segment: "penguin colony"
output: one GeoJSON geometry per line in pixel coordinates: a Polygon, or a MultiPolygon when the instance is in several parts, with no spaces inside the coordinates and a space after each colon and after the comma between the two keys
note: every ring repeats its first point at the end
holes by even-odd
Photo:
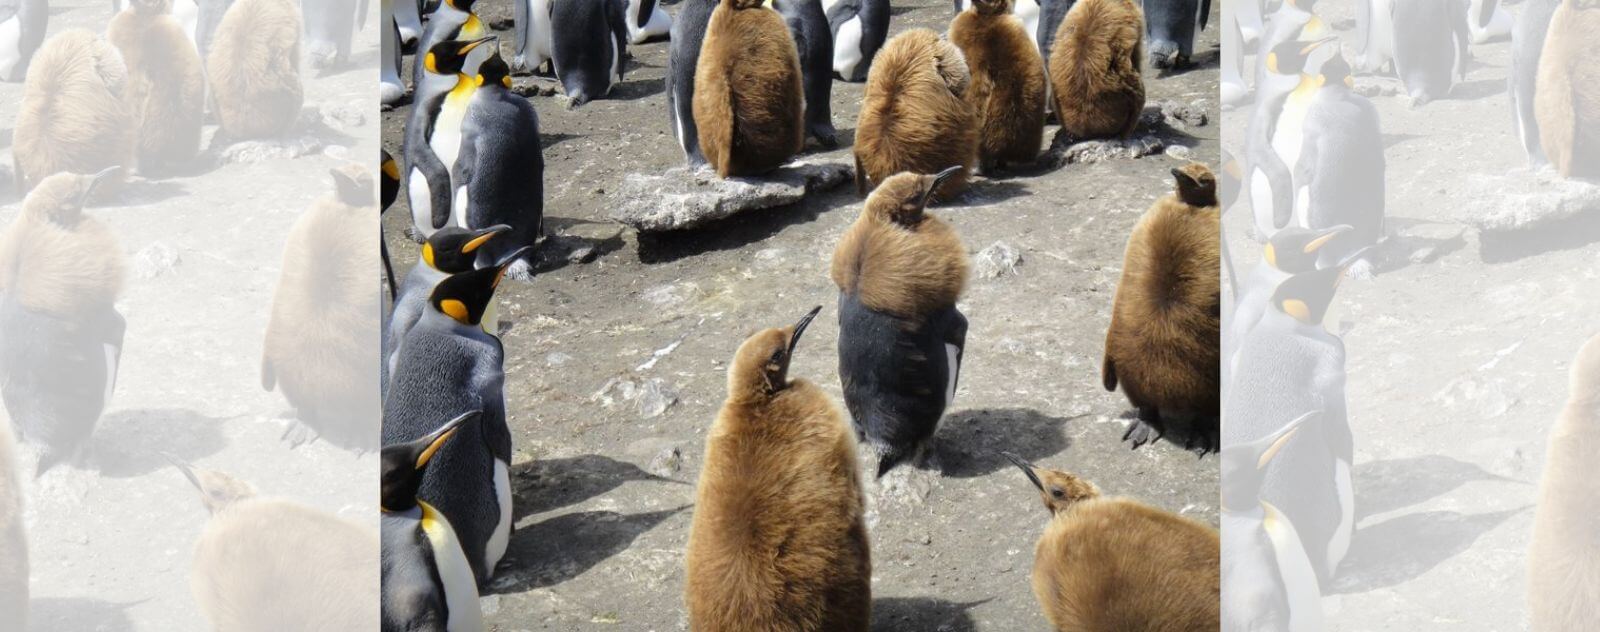
{"type": "MultiPolygon", "coordinates": [[[[957,394],[968,325],[958,305],[970,273],[966,247],[950,225],[927,211],[964,188],[973,172],[1032,166],[1040,155],[1049,85],[1075,137],[1124,137],[1135,130],[1144,107],[1144,23],[1139,6],[1125,0],[1029,3],[1034,22],[1019,21],[1009,0],[981,0],[959,14],[948,35],[916,28],[888,38],[888,3],[880,0],[684,0],[672,15],[666,84],[669,128],[688,162],[725,176],[759,179],[804,151],[807,136],[831,147],[827,78],[867,82],[852,151],[865,201],[855,224],[839,237],[829,273],[838,290],[839,372],[848,422],[822,388],[789,372],[802,334],[823,308],[810,311],[794,326],[758,331],[733,351],[723,407],[709,428],[686,558],[685,606],[693,630],[867,630],[871,623],[871,561],[862,473],[933,467],[939,424],[957,394]],[[874,461],[857,465],[858,442],[874,461]]],[[[543,160],[490,159],[461,196],[474,126],[485,122],[465,106],[508,77],[496,64],[502,43],[488,35],[459,31],[418,46],[402,165],[420,261],[401,285],[386,329],[383,434],[386,455],[385,534],[384,629],[449,620],[444,629],[477,629],[456,621],[449,604],[467,604],[503,571],[514,501],[506,472],[514,449],[506,415],[505,356],[492,306],[511,258],[529,255],[541,233],[517,237],[508,227],[537,216],[523,207],[478,219],[479,185],[511,191],[543,186],[543,160]]],[[[1139,562],[1144,544],[1183,548],[1186,569],[1167,611],[1131,602],[1086,609],[1041,592],[1041,606],[1061,629],[1117,629],[1130,621],[1171,619],[1178,630],[1217,612],[1216,531],[1128,500],[1085,498],[1052,522],[1039,547],[1037,580],[1088,589],[1105,580],[1167,587],[1166,563],[1139,562]],[[1126,518],[1141,524],[1138,547],[1107,540],[1099,553],[1127,574],[1065,572],[1075,563],[1049,533],[1090,533],[1098,520],[1126,518]]],[[[592,3],[590,18],[563,23],[564,0],[518,0],[510,70],[539,73],[562,84],[571,108],[605,96],[609,87],[576,86],[567,74],[605,72],[648,23],[649,3],[592,3]],[[626,36],[622,40],[608,17],[622,9],[626,36]]],[[[1214,386],[1217,336],[1216,181],[1207,167],[1189,164],[1177,193],[1156,207],[1210,229],[1183,232],[1191,248],[1133,248],[1146,267],[1211,271],[1212,288],[1196,290],[1184,328],[1142,342],[1146,350],[1210,344],[1214,386]]],[[[499,135],[538,139],[536,116],[493,126],[499,135]]],[[[406,40],[405,12],[391,8],[387,24],[398,49],[406,40]]],[[[474,6],[451,0],[421,20],[482,21],[439,13],[474,6]]],[[[1206,417],[1214,438],[1191,447],[1215,451],[1215,387],[1206,417]]],[[[1138,366],[1137,352],[1120,352],[1117,363],[1138,366]]]]}

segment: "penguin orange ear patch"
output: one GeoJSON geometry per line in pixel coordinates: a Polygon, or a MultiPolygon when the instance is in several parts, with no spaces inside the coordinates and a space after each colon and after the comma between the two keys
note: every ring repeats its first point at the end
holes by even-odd
{"type": "Polygon", "coordinates": [[[1281,307],[1285,313],[1304,323],[1311,323],[1311,318],[1309,308],[1304,301],[1296,299],[1286,299],[1281,303],[1281,307]]]}
{"type": "Polygon", "coordinates": [[[425,57],[424,62],[424,66],[429,72],[439,73],[436,62],[436,57],[433,52],[428,52],[425,57]]]}
{"type": "Polygon", "coordinates": [[[462,301],[454,299],[448,299],[441,302],[439,307],[442,312],[459,322],[465,324],[469,323],[469,313],[467,308],[462,301]]]}
{"type": "Polygon", "coordinates": [[[430,243],[424,243],[421,255],[422,259],[431,267],[436,267],[434,253],[433,249],[430,243]]]}
{"type": "Polygon", "coordinates": [[[1263,256],[1267,263],[1273,267],[1277,267],[1275,248],[1270,242],[1263,247],[1263,256]]]}
{"type": "Polygon", "coordinates": [[[384,162],[381,167],[382,173],[389,178],[395,180],[399,180],[399,173],[397,163],[392,159],[384,162]]]}
{"type": "MultiPolygon", "coordinates": [[[[1269,71],[1277,74],[1279,71],[1277,54],[1274,51],[1268,54],[1266,62],[1266,66],[1269,71]]],[[[428,66],[431,71],[432,68],[432,56],[430,52],[428,60],[428,66]]]]}

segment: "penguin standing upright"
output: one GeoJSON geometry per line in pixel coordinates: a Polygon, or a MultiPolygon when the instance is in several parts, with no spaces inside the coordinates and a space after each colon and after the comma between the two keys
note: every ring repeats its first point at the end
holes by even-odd
{"type": "Polygon", "coordinates": [[[1508,91],[1517,132],[1530,166],[1535,169],[1549,163],[1542,148],[1534,104],[1541,57],[1552,17],[1562,0],[1529,0],[1524,4],[1511,37],[1511,56],[1508,73],[1508,91]]]}
{"type": "Polygon", "coordinates": [[[891,7],[889,0],[824,0],[823,5],[830,26],[834,47],[832,67],[836,77],[848,82],[861,82],[866,80],[877,54],[884,45],[888,37],[891,7]]]}
{"type": "Polygon", "coordinates": [[[944,181],[959,174],[961,167],[953,167],[934,175],[899,174],[888,179],[868,198],[858,219],[842,236],[833,256],[830,275],[839,290],[839,368],[845,400],[858,433],[879,457],[879,477],[902,462],[923,462],[943,414],[953,399],[963,356],[967,322],[956,306],[971,271],[964,246],[950,225],[925,213],[926,206],[944,181]]]}
{"type": "Polygon", "coordinates": [[[531,277],[530,261],[524,258],[509,262],[503,259],[512,252],[527,247],[531,249],[542,235],[544,163],[540,141],[538,115],[528,100],[510,92],[511,81],[508,66],[495,50],[480,66],[474,83],[479,87],[470,97],[461,127],[460,153],[453,166],[451,184],[454,189],[454,225],[471,231],[504,225],[510,229],[477,251],[477,267],[509,264],[506,273],[515,279],[525,280],[531,277]]]}
{"type": "Polygon", "coordinates": [[[448,226],[434,233],[423,245],[418,262],[407,275],[397,295],[392,313],[386,325],[386,334],[391,346],[386,350],[384,365],[392,373],[398,358],[399,344],[427,310],[428,299],[439,282],[450,276],[474,270],[479,251],[500,235],[511,231],[511,226],[498,225],[471,231],[454,226],[448,226]]]}
{"type": "MultiPolygon", "coordinates": [[[[1013,16],[1022,23],[1025,32],[1031,41],[1038,42],[1038,38],[1041,31],[1040,22],[1043,8],[1038,0],[1018,0],[1004,12],[1013,16]]],[[[955,0],[955,12],[957,16],[973,7],[973,0],[955,0]]],[[[1041,56],[1046,55],[1045,51],[1041,49],[1041,56]]]]}
{"type": "Polygon", "coordinates": [[[17,192],[25,193],[46,177],[59,172],[92,173],[131,162],[134,125],[120,96],[128,76],[117,49],[87,29],[70,29],[54,35],[39,49],[29,68],[15,120],[12,152],[17,192]]]}
{"type": "Polygon", "coordinates": [[[626,23],[630,44],[639,44],[669,34],[673,24],[671,16],[657,4],[657,0],[627,0],[626,23]]]}
{"type": "Polygon", "coordinates": [[[1221,547],[1216,529],[1128,498],[1104,497],[1094,484],[1066,472],[1039,468],[1010,453],[1004,453],[1036,487],[1051,518],[1036,545],[1031,580],[1034,593],[1047,619],[1060,631],[1109,632],[1128,630],[1216,630],[1219,615],[1221,547]]]}
{"type": "Polygon", "coordinates": [[[18,476],[16,453],[10,428],[0,426],[0,628],[19,631],[28,629],[29,579],[29,559],[22,490],[18,476]]]}
{"type": "Polygon", "coordinates": [[[1264,243],[1292,221],[1295,201],[1293,179],[1295,163],[1300,155],[1300,146],[1304,139],[1305,112],[1316,92],[1307,67],[1320,47],[1338,40],[1332,36],[1314,41],[1287,40],[1277,44],[1263,55],[1265,70],[1257,84],[1255,105],[1247,131],[1245,151],[1246,172],[1245,181],[1250,197],[1255,240],[1264,243]]]}
{"type": "Polygon", "coordinates": [[[685,597],[690,628],[703,632],[743,630],[782,630],[794,632],[867,632],[871,613],[871,565],[855,439],[828,395],[811,381],[789,378],[788,372],[800,336],[820,309],[819,305],[792,327],[765,329],[741,344],[728,370],[728,396],[708,433],[686,557],[685,597]]]}
{"type": "Polygon", "coordinates": [[[1321,66],[1319,75],[1301,79],[1314,85],[1296,89],[1296,95],[1308,88],[1314,91],[1304,113],[1298,159],[1294,161],[1295,224],[1313,230],[1347,225],[1350,230],[1318,254],[1321,268],[1347,264],[1352,278],[1370,278],[1374,273],[1374,260],[1360,252],[1368,252],[1385,237],[1385,157],[1377,110],[1369,100],[1353,91],[1349,67],[1337,52],[1321,66]]]}
{"type": "Polygon", "coordinates": [[[1271,298],[1281,283],[1292,276],[1317,269],[1320,252],[1342,234],[1350,230],[1350,226],[1334,226],[1313,230],[1292,226],[1278,232],[1263,248],[1262,256],[1250,273],[1235,289],[1233,308],[1224,312],[1221,331],[1221,358],[1222,384],[1228,384],[1239,344],[1260,321],[1265,312],[1271,308],[1271,298]]]}
{"type": "Polygon", "coordinates": [[[1225,107],[1234,108],[1248,102],[1250,90],[1244,79],[1244,65],[1243,38],[1239,25],[1232,12],[1236,10],[1224,4],[1220,52],[1221,80],[1221,102],[1225,107]]]}
{"type": "Polygon", "coordinates": [[[683,0],[671,30],[667,72],[665,83],[668,108],[672,121],[672,129],[689,165],[694,168],[706,163],[705,157],[699,146],[698,128],[695,122],[693,108],[695,81],[699,56],[711,15],[721,0],[683,0]]]}
{"type": "Polygon", "coordinates": [[[210,518],[194,547],[190,571],[190,588],[199,609],[214,630],[375,630],[379,627],[377,603],[380,599],[380,547],[378,530],[291,501],[258,496],[252,486],[221,472],[196,467],[174,459],[174,464],[198,492],[210,518]]]}
{"type": "Polygon", "coordinates": [[[477,87],[475,79],[464,72],[468,55],[483,44],[495,40],[492,36],[468,41],[447,39],[427,50],[417,65],[426,71],[423,80],[416,84],[414,102],[405,130],[404,148],[407,194],[412,216],[413,238],[423,241],[452,220],[453,189],[449,180],[461,146],[462,127],[471,98],[477,87]]]}
{"type": "Polygon", "coordinates": [[[383,447],[381,458],[380,473],[381,495],[381,614],[383,630],[437,630],[441,632],[478,632],[484,629],[476,581],[453,527],[442,513],[418,497],[428,464],[463,425],[476,423],[481,413],[474,411],[463,414],[417,440],[383,447]]]}
{"type": "Polygon", "coordinates": [[[419,0],[396,0],[393,6],[394,18],[400,41],[403,46],[416,46],[424,30],[420,13],[419,0]]]}
{"type": "Polygon", "coordinates": [[[1421,106],[1433,100],[1448,96],[1454,84],[1465,76],[1470,39],[1465,3],[1458,0],[1397,0],[1393,10],[1395,35],[1393,64],[1413,107],[1421,106]]]}
{"type": "Polygon", "coordinates": [[[198,153],[203,120],[205,87],[201,59],[182,29],[170,14],[172,0],[131,0],[131,7],[112,18],[107,30],[107,39],[119,49],[128,73],[122,96],[135,125],[134,170],[146,176],[166,175],[189,165],[198,153]]]}
{"type": "Polygon", "coordinates": [[[1395,45],[1394,5],[1397,0],[1355,0],[1357,25],[1354,42],[1357,49],[1355,68],[1365,73],[1374,74],[1380,73],[1392,65],[1395,45]]]}
{"type": "Polygon", "coordinates": [[[385,105],[397,104],[405,96],[406,88],[401,78],[402,56],[402,49],[398,27],[393,10],[396,3],[406,3],[412,0],[382,0],[382,18],[380,22],[381,35],[380,62],[380,102],[385,105]]]}
{"type": "Polygon", "coordinates": [[[21,212],[0,237],[0,336],[0,395],[19,438],[41,447],[36,473],[41,474],[57,464],[75,457],[87,446],[96,424],[114,392],[126,325],[114,304],[120,294],[125,267],[121,247],[108,227],[82,212],[97,184],[110,177],[112,169],[93,176],[62,173],[45,178],[23,201],[21,212]]]}
{"type": "MultiPolygon", "coordinates": [[[[416,49],[419,55],[432,50],[440,43],[453,40],[470,41],[490,36],[489,28],[473,11],[476,0],[443,0],[435,11],[430,15],[416,49]]],[[[467,58],[462,66],[467,74],[475,73],[477,66],[486,56],[487,50],[467,58]]],[[[415,64],[413,70],[413,85],[421,85],[426,71],[422,64],[415,64]]]]}
{"type": "Polygon", "coordinates": [[[553,57],[552,13],[555,0],[513,0],[514,30],[514,51],[511,67],[519,72],[536,73],[553,57]]]}
{"type": "Polygon", "coordinates": [[[1137,223],[1127,243],[1122,275],[1116,290],[1106,341],[1102,372],[1103,385],[1110,392],[1120,387],[1138,413],[1123,437],[1136,447],[1162,437],[1203,453],[1217,450],[1220,289],[1219,211],[1214,174],[1198,162],[1174,170],[1175,192],[1158,200],[1137,223]]]}
{"type": "Polygon", "coordinates": [[[301,8],[304,21],[305,49],[307,60],[313,69],[326,73],[345,63],[349,58],[353,36],[358,19],[365,20],[365,14],[358,16],[355,2],[330,2],[326,0],[301,0],[301,8]]]}
{"type": "Polygon", "coordinates": [[[1592,337],[1580,350],[1569,368],[1569,394],[1557,423],[1551,429],[1529,555],[1528,582],[1530,619],[1534,631],[1578,630],[1590,626],[1600,615],[1600,602],[1595,599],[1593,585],[1577,579],[1600,577],[1600,557],[1595,554],[1593,534],[1600,532],[1600,518],[1593,509],[1600,503],[1600,484],[1592,474],[1593,455],[1600,449],[1600,336],[1592,337]]]}
{"type": "Polygon", "coordinates": [[[1327,585],[1349,548],[1354,523],[1353,440],[1345,399],[1345,349],[1342,341],[1321,325],[1344,269],[1337,267],[1295,274],[1280,284],[1260,321],[1239,344],[1223,410],[1223,445],[1238,445],[1256,441],[1277,431],[1283,419],[1321,410],[1315,428],[1306,428],[1296,440],[1288,444],[1264,474],[1261,498],[1276,507],[1296,529],[1321,585],[1327,585]]]}
{"type": "Polygon", "coordinates": [[[1260,499],[1264,471],[1307,422],[1318,416],[1318,411],[1309,412],[1268,435],[1251,442],[1226,446],[1221,453],[1221,519],[1224,556],[1221,561],[1221,630],[1282,630],[1288,632],[1318,632],[1322,631],[1321,590],[1313,568],[1293,524],[1271,504],[1260,499]]]}
{"type": "Polygon", "coordinates": [[[25,77],[32,57],[44,40],[48,24],[48,0],[0,0],[0,80],[8,82],[20,82],[25,77]]]}
{"type": "Polygon", "coordinates": [[[1150,66],[1157,69],[1182,69],[1190,66],[1197,31],[1206,27],[1210,11],[1210,0],[1141,0],[1146,24],[1146,32],[1150,66]]]}
{"type": "Polygon", "coordinates": [[[1074,5],[1061,25],[1051,52],[1050,79],[1055,100],[1055,111],[1060,118],[1063,129],[1075,139],[1115,137],[1125,138],[1133,132],[1143,112],[1145,93],[1142,74],[1144,25],[1140,7],[1131,0],[1080,0],[1074,5]]]}
{"type": "Polygon", "coordinates": [[[229,9],[217,27],[207,59],[206,74],[222,132],[231,140],[268,137],[284,133],[296,122],[305,97],[299,72],[301,25],[299,12],[293,0],[238,0],[229,9]]]}
{"type": "Polygon", "coordinates": [[[607,95],[624,76],[628,37],[622,0],[594,0],[583,2],[553,0],[551,15],[552,38],[551,59],[553,70],[559,80],[568,99],[568,108],[574,108],[607,95]]]}
{"type": "Polygon", "coordinates": [[[722,0],[711,16],[696,69],[693,108],[701,149],[710,164],[721,177],[759,175],[784,164],[803,148],[805,131],[803,81],[798,51],[782,16],[757,0],[722,0]]]}
{"type": "Polygon", "coordinates": [[[1600,178],[1600,125],[1595,124],[1600,118],[1600,58],[1593,46],[1593,37],[1600,27],[1600,8],[1577,0],[1563,0],[1562,5],[1553,13],[1543,52],[1540,58],[1534,108],[1542,148],[1551,163],[1563,177],[1600,178]]]}
{"type": "Polygon", "coordinates": [[[773,0],[771,6],[782,14],[797,48],[802,70],[806,133],[817,140],[823,147],[831,149],[837,147],[836,131],[831,120],[831,88],[833,81],[831,63],[833,51],[832,36],[820,0],[773,0]]]}
{"type": "Polygon", "coordinates": [[[1046,82],[1042,58],[1038,53],[1036,41],[1008,11],[1010,0],[974,0],[973,7],[957,16],[950,25],[949,38],[963,52],[971,71],[971,83],[964,97],[975,113],[979,124],[979,169],[986,174],[1006,167],[1008,163],[1030,165],[1037,159],[1042,141],[1046,82]]]}
{"type": "Polygon", "coordinates": [[[967,183],[968,171],[978,163],[978,128],[975,111],[964,99],[971,82],[970,69],[960,49],[930,29],[917,28],[901,33],[885,45],[868,80],[858,118],[854,150],[858,193],[899,173],[936,173],[957,165],[963,168],[941,179],[940,196],[950,196],[960,192],[967,183]]]}
{"type": "MultiPolygon", "coordinates": [[[[400,184],[400,172],[398,164],[386,150],[380,149],[380,217],[389,209],[397,198],[400,184]]],[[[380,254],[391,301],[397,300],[397,284],[393,270],[393,266],[387,248],[387,242],[382,233],[382,224],[380,219],[380,254]]]]}
{"type": "Polygon", "coordinates": [[[439,418],[452,418],[469,411],[483,411],[478,423],[466,426],[435,456],[421,486],[419,497],[433,506],[453,525],[480,588],[486,586],[510,542],[512,505],[509,471],[512,441],[506,418],[504,352],[499,339],[483,331],[482,322],[505,268],[493,266],[457,274],[440,281],[429,298],[428,308],[399,344],[400,348],[383,408],[383,443],[390,444],[413,441],[434,431],[439,418]]]}

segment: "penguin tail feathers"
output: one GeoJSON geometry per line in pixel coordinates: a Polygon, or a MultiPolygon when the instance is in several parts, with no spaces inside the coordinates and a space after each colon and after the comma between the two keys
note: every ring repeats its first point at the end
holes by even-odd
{"type": "Polygon", "coordinates": [[[1102,375],[1103,385],[1106,391],[1115,392],[1118,382],[1115,370],[1115,363],[1109,355],[1103,359],[1102,375]]]}
{"type": "Polygon", "coordinates": [[[910,455],[906,452],[897,448],[888,448],[880,454],[876,478],[881,478],[888,472],[905,461],[910,455]]]}
{"type": "Polygon", "coordinates": [[[858,196],[865,196],[867,192],[866,189],[866,178],[860,156],[857,152],[854,156],[855,165],[854,178],[858,196]]]}
{"type": "Polygon", "coordinates": [[[275,389],[276,379],[274,367],[270,358],[263,358],[261,370],[261,383],[263,390],[270,392],[275,389]]]}

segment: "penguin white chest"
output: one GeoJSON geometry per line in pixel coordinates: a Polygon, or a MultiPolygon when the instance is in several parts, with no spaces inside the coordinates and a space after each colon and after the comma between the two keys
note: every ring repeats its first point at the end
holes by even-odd
{"type": "Polygon", "coordinates": [[[1290,609],[1290,632],[1322,632],[1320,589],[1316,575],[1306,554],[1294,526],[1270,503],[1262,502],[1266,514],[1263,525],[1272,543],[1290,609]]]}
{"type": "Polygon", "coordinates": [[[500,518],[486,548],[486,566],[491,572],[503,557],[508,547],[512,516],[512,496],[508,465],[496,458],[494,464],[494,485],[499,506],[500,518]]]}
{"type": "Polygon", "coordinates": [[[14,15],[10,19],[0,22],[0,75],[9,76],[19,64],[22,58],[20,40],[21,30],[20,15],[14,15]]]}
{"type": "Polygon", "coordinates": [[[181,26],[192,43],[196,41],[195,35],[197,28],[199,6],[195,0],[176,0],[173,5],[172,16],[181,26]]]}
{"type": "Polygon", "coordinates": [[[1013,13],[1024,24],[1025,30],[1031,38],[1037,40],[1039,28],[1040,8],[1036,0],[1017,0],[1014,6],[1013,13]]]}
{"type": "Polygon", "coordinates": [[[482,615],[478,600],[477,586],[475,576],[452,527],[446,518],[431,506],[419,502],[423,514],[421,523],[433,553],[435,566],[441,583],[449,613],[448,628],[451,632],[464,631],[478,631],[483,629],[482,615]]]}
{"type": "Polygon", "coordinates": [[[1291,93],[1285,102],[1277,123],[1271,143],[1274,151],[1278,154],[1292,175],[1300,155],[1303,142],[1305,117],[1313,99],[1314,91],[1301,88],[1291,93]]]}
{"type": "Polygon", "coordinates": [[[434,130],[429,142],[434,151],[447,170],[452,170],[459,153],[463,134],[462,129],[471,92],[456,90],[447,96],[436,119],[434,130]]]}
{"type": "Polygon", "coordinates": [[[850,78],[853,74],[856,67],[862,60],[863,55],[861,50],[862,32],[862,25],[860,16],[853,16],[842,24],[834,36],[834,60],[833,67],[835,71],[845,78],[850,78]]]}
{"type": "Polygon", "coordinates": [[[532,49],[532,62],[529,66],[538,66],[553,57],[553,31],[551,15],[552,7],[552,0],[529,0],[529,19],[531,23],[528,29],[529,45],[532,49]]]}

